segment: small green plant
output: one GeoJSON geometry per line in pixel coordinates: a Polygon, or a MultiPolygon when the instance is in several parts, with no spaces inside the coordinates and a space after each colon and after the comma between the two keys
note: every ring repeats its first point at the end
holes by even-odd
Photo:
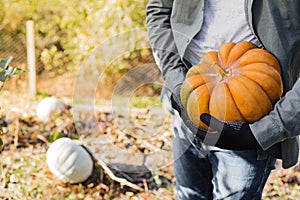
{"type": "MultiPolygon", "coordinates": [[[[12,56],[6,58],[0,59],[0,92],[1,92],[7,80],[14,75],[22,73],[26,71],[28,71],[23,69],[17,68],[15,68],[9,65],[9,64],[13,58],[12,56]]],[[[0,153],[3,147],[3,142],[1,138],[0,139],[0,153]]],[[[3,132],[1,125],[0,128],[0,134],[4,133],[3,132]]]]}
{"type": "Polygon", "coordinates": [[[17,68],[15,68],[9,65],[9,64],[13,58],[12,56],[9,57],[5,58],[0,60],[0,83],[1,81],[0,93],[3,88],[8,78],[13,76],[14,75],[22,73],[26,71],[28,71],[23,69],[17,68]]]}

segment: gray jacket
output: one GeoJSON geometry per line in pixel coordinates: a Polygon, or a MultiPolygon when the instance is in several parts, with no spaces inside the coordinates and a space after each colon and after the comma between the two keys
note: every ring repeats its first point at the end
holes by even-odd
{"type": "MultiPolygon", "coordinates": [[[[281,64],[285,95],[275,106],[273,111],[257,122],[250,125],[252,131],[263,149],[258,152],[258,159],[264,159],[270,156],[283,159],[283,168],[287,168],[297,163],[299,150],[298,137],[300,133],[300,81],[299,77],[300,67],[300,0],[294,0],[285,1],[279,0],[245,0],[247,17],[249,25],[255,35],[259,38],[265,49],[273,53],[277,58],[281,64]]],[[[161,96],[162,102],[172,112],[169,100],[172,90],[183,82],[185,74],[191,66],[184,58],[183,56],[189,43],[202,26],[205,0],[150,0],[147,6],[147,26],[150,42],[157,64],[160,69],[165,82],[161,96]]]]}

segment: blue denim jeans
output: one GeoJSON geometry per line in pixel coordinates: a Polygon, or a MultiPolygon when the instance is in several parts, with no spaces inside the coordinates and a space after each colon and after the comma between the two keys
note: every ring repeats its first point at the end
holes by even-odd
{"type": "Polygon", "coordinates": [[[177,200],[199,200],[203,199],[208,200],[212,199],[227,200],[225,199],[239,200],[243,199],[248,200],[257,200],[261,199],[263,189],[271,170],[275,168],[275,163],[276,159],[272,158],[261,160],[257,160],[257,151],[250,150],[242,151],[234,151],[221,149],[214,147],[208,147],[197,143],[194,138],[188,136],[192,135],[185,127],[178,118],[175,117],[174,126],[174,131],[175,135],[173,141],[174,171],[176,179],[176,192],[177,200]]]}

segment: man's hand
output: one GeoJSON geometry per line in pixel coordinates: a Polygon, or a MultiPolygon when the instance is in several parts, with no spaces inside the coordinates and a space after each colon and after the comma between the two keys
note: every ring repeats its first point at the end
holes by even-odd
{"type": "Polygon", "coordinates": [[[180,97],[180,88],[178,85],[175,89],[171,96],[171,100],[172,106],[175,110],[177,110],[180,116],[184,123],[191,131],[195,135],[201,139],[206,145],[216,146],[220,148],[234,150],[261,149],[260,145],[259,145],[251,131],[249,124],[241,122],[223,122],[210,115],[206,113],[199,116],[202,122],[209,126],[211,130],[207,131],[198,127],[192,122],[185,110],[181,102],[180,97]]]}
{"type": "MultiPolygon", "coordinates": [[[[257,149],[255,150],[261,149],[261,148],[254,136],[249,126],[249,124],[241,122],[223,122],[210,115],[206,113],[202,114],[201,114],[200,118],[202,122],[218,133],[219,137],[215,145],[216,146],[220,148],[234,150],[238,150],[257,149]]],[[[208,134],[215,133],[210,131],[206,133],[208,134]]]]}
{"type": "Polygon", "coordinates": [[[204,140],[205,137],[207,133],[208,132],[203,129],[202,129],[195,125],[193,123],[186,112],[180,100],[178,88],[177,91],[177,96],[175,92],[171,95],[171,99],[172,107],[176,110],[177,110],[180,116],[184,123],[191,131],[194,134],[202,140],[204,140]]]}

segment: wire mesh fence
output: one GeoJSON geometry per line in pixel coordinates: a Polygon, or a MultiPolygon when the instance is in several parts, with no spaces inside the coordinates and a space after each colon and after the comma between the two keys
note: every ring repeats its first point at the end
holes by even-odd
{"type": "MultiPolygon", "coordinates": [[[[133,74],[130,81],[136,81],[136,83],[129,83],[127,80],[126,84],[136,84],[144,77],[151,77],[161,82],[160,74],[152,56],[150,47],[146,44],[139,46],[132,45],[129,50],[125,49],[129,47],[127,40],[133,37],[139,30],[135,31],[132,31],[122,35],[114,37],[99,45],[97,49],[102,49],[102,55],[94,61],[93,65],[99,68],[104,68],[100,70],[105,76],[98,74],[98,76],[102,76],[98,83],[103,85],[100,87],[95,85],[91,86],[91,90],[95,90],[98,95],[106,97],[113,91],[119,79],[130,70],[138,66],[148,65],[144,69],[144,71],[139,70],[139,74],[133,74]],[[115,49],[123,49],[124,52],[121,54],[115,49]],[[121,41],[114,41],[118,37],[122,39],[121,41]],[[106,61],[108,57],[111,57],[111,61],[106,61]],[[123,42],[125,44],[119,44],[123,42]]],[[[80,71],[85,62],[90,59],[97,50],[92,51],[88,57],[76,68],[60,74],[56,73],[56,71],[47,70],[42,60],[42,53],[50,50],[53,46],[47,45],[43,46],[42,44],[48,44],[53,38],[42,37],[39,35],[35,35],[36,46],[35,53],[35,64],[37,83],[37,93],[44,93],[56,95],[63,95],[68,96],[72,95],[77,80],[76,73],[80,71]]],[[[26,37],[26,31],[22,32],[10,32],[0,31],[0,57],[4,58],[9,56],[13,56],[12,66],[28,69],[28,63],[26,37]]],[[[29,73],[25,73],[13,78],[7,82],[4,89],[8,89],[15,92],[28,93],[29,91],[29,73]]],[[[137,85],[137,91],[141,96],[143,92],[148,94],[146,95],[158,95],[160,90],[159,86],[151,84],[145,84],[142,86],[137,85]]],[[[84,89],[86,90],[88,86],[87,80],[84,85],[84,89]]],[[[56,60],[63,60],[64,56],[56,60]]],[[[68,68],[66,66],[61,67],[68,68]]],[[[91,69],[94,74],[93,69],[91,69]]]]}
{"type": "MultiPolygon", "coordinates": [[[[0,58],[5,58],[11,56],[14,58],[10,64],[11,65],[19,68],[28,69],[27,62],[26,36],[26,33],[1,31],[0,34],[0,58]]],[[[18,91],[18,92],[26,90],[26,88],[28,84],[28,75],[29,74],[26,73],[19,75],[16,77],[12,77],[6,84],[4,89],[10,88],[9,89],[11,90],[18,91]]],[[[42,71],[43,69],[43,64],[40,59],[36,59],[37,73],[42,71]]],[[[37,58],[39,58],[39,54],[40,53],[36,52],[37,58]]]]}

